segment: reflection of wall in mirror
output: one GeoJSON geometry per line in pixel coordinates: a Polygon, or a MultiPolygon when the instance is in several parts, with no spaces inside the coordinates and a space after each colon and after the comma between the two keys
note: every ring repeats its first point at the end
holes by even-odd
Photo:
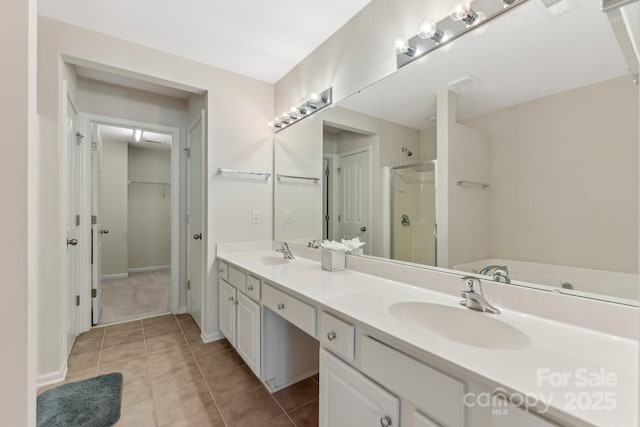
{"type": "Polygon", "coordinates": [[[461,121],[468,125],[491,136],[491,176],[490,253],[491,257],[632,273],[637,273],[638,246],[638,91],[627,76],[542,98],[461,121]]]}

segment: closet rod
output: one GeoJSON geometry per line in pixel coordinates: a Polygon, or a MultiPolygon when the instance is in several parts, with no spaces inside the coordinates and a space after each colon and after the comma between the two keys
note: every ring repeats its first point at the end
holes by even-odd
{"type": "Polygon", "coordinates": [[[171,185],[171,183],[163,182],[144,181],[134,180],[130,180],[129,179],[128,184],[147,184],[166,185],[171,185]]]}

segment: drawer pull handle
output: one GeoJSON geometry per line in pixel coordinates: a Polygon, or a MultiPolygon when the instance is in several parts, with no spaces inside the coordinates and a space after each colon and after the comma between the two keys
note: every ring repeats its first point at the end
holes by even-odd
{"type": "Polygon", "coordinates": [[[248,291],[253,291],[253,286],[251,285],[249,286],[248,287],[248,291]]]}
{"type": "Polygon", "coordinates": [[[386,416],[381,417],[380,419],[380,423],[382,427],[389,427],[392,425],[392,421],[390,417],[385,415],[386,416]]]}
{"type": "Polygon", "coordinates": [[[333,341],[337,336],[335,332],[332,331],[327,334],[327,338],[329,341],[333,341]]]}
{"type": "Polygon", "coordinates": [[[224,272],[224,268],[220,268],[219,271],[219,273],[223,273],[224,272]]]}
{"type": "Polygon", "coordinates": [[[279,310],[283,310],[285,308],[285,304],[284,303],[280,303],[280,305],[279,303],[277,307],[278,309],[279,310]]]}
{"type": "Polygon", "coordinates": [[[237,307],[238,303],[238,300],[236,300],[238,299],[234,300],[234,305],[236,305],[237,307]]]}
{"type": "Polygon", "coordinates": [[[233,295],[232,297],[231,295],[229,298],[229,301],[233,301],[234,299],[233,295]]]}

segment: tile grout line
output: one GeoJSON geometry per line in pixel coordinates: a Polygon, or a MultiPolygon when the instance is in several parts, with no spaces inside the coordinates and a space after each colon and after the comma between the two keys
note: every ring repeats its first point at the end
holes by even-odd
{"type": "Polygon", "coordinates": [[[147,346],[147,342],[144,323],[143,319],[140,320],[142,327],[143,341],[145,348],[145,364],[147,368],[147,379],[149,384],[149,388],[151,396],[151,402],[153,414],[154,422],[156,426],[159,426],[159,422],[157,414],[157,409],[156,405],[154,389],[152,386],[149,371],[149,355],[147,346]]]}
{"type": "Polygon", "coordinates": [[[102,340],[101,342],[97,365],[96,370],[96,377],[99,373],[99,371],[102,360],[102,355],[104,348],[104,343],[106,339],[106,327],[104,327],[102,340]]]}
{"type": "MultiPolygon", "coordinates": [[[[284,414],[289,420],[294,427],[297,427],[297,425],[289,415],[290,414],[286,411],[285,411],[283,407],[273,395],[273,393],[270,393],[270,395],[275,402],[278,406],[283,412],[284,414]]],[[[278,418],[279,417],[275,417],[274,419],[278,418]]]]}
{"type": "MultiPolygon", "coordinates": [[[[208,391],[211,397],[215,407],[225,427],[229,425],[225,419],[220,406],[211,389],[206,378],[203,373],[197,358],[191,346],[191,343],[188,344],[189,349],[194,359],[197,368],[204,382],[204,384],[208,391]]],[[[181,330],[182,330],[182,326],[179,321],[181,330]]],[[[184,336],[184,331],[183,334],[184,336]]],[[[186,340],[186,335],[185,338],[186,340]]]]}

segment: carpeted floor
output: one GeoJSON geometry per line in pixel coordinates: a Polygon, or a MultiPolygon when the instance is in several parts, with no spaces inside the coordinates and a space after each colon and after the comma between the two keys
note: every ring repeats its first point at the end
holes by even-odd
{"type": "Polygon", "coordinates": [[[170,312],[170,269],[147,272],[130,273],[128,278],[116,279],[107,279],[102,281],[101,313],[98,324],[101,325],[120,322],[148,317],[159,314],[170,312]]]}

